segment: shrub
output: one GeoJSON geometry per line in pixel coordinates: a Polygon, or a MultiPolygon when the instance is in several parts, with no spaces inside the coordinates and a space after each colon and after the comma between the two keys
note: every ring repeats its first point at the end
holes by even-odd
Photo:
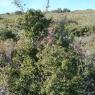
{"type": "Polygon", "coordinates": [[[7,12],[6,14],[9,15],[11,14],[7,12]]]}
{"type": "Polygon", "coordinates": [[[15,11],[16,16],[17,15],[20,15],[24,13],[21,11],[15,11]]]}
{"type": "Polygon", "coordinates": [[[1,30],[0,33],[0,38],[1,40],[12,39],[16,40],[16,34],[14,33],[10,30],[4,29],[5,30],[1,30]]]}
{"type": "Polygon", "coordinates": [[[70,9],[64,8],[62,11],[63,13],[66,12],[71,12],[70,9]]]}
{"type": "Polygon", "coordinates": [[[5,19],[2,17],[0,17],[0,20],[5,19]]]}
{"type": "Polygon", "coordinates": [[[47,28],[48,28],[51,22],[51,19],[47,19],[42,12],[37,10],[38,11],[34,10],[28,10],[25,14],[25,15],[21,17],[23,18],[19,18],[19,22],[18,25],[20,25],[20,28],[23,29],[30,34],[31,34],[31,37],[36,40],[39,38],[44,36],[48,34],[47,28]]]}
{"type": "Polygon", "coordinates": [[[70,9],[65,8],[63,9],[59,8],[56,10],[52,10],[52,12],[56,13],[60,13],[71,12],[70,9]]]}

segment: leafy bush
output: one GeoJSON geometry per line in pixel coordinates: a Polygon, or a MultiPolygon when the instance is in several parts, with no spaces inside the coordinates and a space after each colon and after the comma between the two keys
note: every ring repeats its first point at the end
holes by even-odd
{"type": "MultiPolygon", "coordinates": [[[[55,30],[53,35],[54,39],[54,43],[53,44],[49,44],[47,43],[42,45],[44,46],[40,47],[37,47],[37,41],[42,42],[38,40],[40,39],[43,40],[43,38],[50,36],[48,29],[51,23],[51,19],[47,19],[41,11],[29,10],[29,11],[22,15],[21,14],[21,18],[18,20],[19,30],[18,34],[19,38],[15,44],[15,46],[12,58],[12,64],[11,62],[10,68],[8,72],[8,88],[10,95],[83,95],[89,91],[89,85],[86,85],[90,78],[90,87],[95,88],[92,84],[91,79],[95,80],[94,73],[95,75],[95,66],[91,66],[92,62],[87,57],[88,61],[80,55],[71,47],[70,48],[70,43],[72,43],[75,36],[83,36],[87,33],[90,32],[90,28],[86,26],[81,26],[77,23],[75,21],[71,21],[61,22],[57,27],[55,30]],[[88,63],[91,62],[91,64],[88,63]]],[[[7,31],[7,32],[1,33],[1,37],[5,39],[9,38],[13,38],[15,37],[11,33],[7,31]]],[[[94,26],[93,29],[94,31],[94,26]]]]}
{"type": "Polygon", "coordinates": [[[17,15],[20,15],[24,13],[21,11],[15,11],[16,16],[17,15]]]}
{"type": "Polygon", "coordinates": [[[5,14],[10,15],[10,13],[8,12],[5,14]]]}
{"type": "Polygon", "coordinates": [[[19,25],[21,25],[21,29],[25,29],[25,31],[30,31],[32,35],[36,37],[37,36],[42,36],[47,34],[46,28],[47,29],[51,22],[51,19],[46,19],[44,15],[43,15],[41,11],[30,10],[23,16],[24,17],[19,20],[19,25]]]}
{"type": "Polygon", "coordinates": [[[52,10],[52,12],[56,13],[60,13],[71,12],[70,9],[65,8],[63,9],[59,8],[56,10],[52,10]]]}
{"type": "Polygon", "coordinates": [[[11,30],[3,29],[5,30],[1,30],[0,33],[0,38],[1,40],[12,39],[16,40],[16,34],[14,32],[13,34],[11,30]]]}
{"type": "Polygon", "coordinates": [[[66,12],[71,12],[70,9],[64,8],[62,11],[63,13],[66,12]]]}
{"type": "Polygon", "coordinates": [[[90,28],[95,26],[85,26],[79,25],[75,23],[71,23],[69,24],[65,24],[65,28],[64,28],[66,32],[73,36],[77,36],[78,37],[82,36],[89,35],[92,33],[94,33],[94,28],[90,28]]]}

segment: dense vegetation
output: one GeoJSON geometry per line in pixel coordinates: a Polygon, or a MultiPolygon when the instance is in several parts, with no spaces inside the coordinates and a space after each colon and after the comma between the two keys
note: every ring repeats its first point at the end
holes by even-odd
{"type": "Polygon", "coordinates": [[[94,35],[95,27],[94,25],[80,25],[80,22],[71,19],[65,18],[58,22],[54,21],[55,20],[48,17],[48,18],[40,11],[32,10],[28,10],[26,13],[20,14],[14,22],[14,24],[12,27],[11,23],[7,23],[7,27],[1,28],[0,33],[0,85],[6,94],[11,95],[94,95],[95,93],[95,67],[94,63],[95,59],[94,56],[94,52],[90,54],[86,48],[85,50],[85,48],[88,43],[83,43],[82,40],[78,40],[81,38],[85,38],[94,35]]]}
{"type": "Polygon", "coordinates": [[[71,12],[70,9],[65,8],[63,9],[59,8],[56,10],[52,10],[52,12],[57,13],[55,12],[60,13],[71,12]]]}

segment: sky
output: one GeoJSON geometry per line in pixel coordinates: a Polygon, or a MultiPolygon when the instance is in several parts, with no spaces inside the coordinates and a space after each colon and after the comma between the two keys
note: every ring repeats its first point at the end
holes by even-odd
{"type": "MultiPolygon", "coordinates": [[[[57,9],[58,8],[63,8],[61,9],[66,8],[67,8],[71,10],[78,10],[91,9],[95,9],[95,0],[50,0],[50,5],[49,10],[57,9]]],[[[21,0],[23,4],[26,4],[25,9],[31,9],[29,8],[37,9],[41,9],[43,12],[45,10],[46,2],[46,0],[21,0]]],[[[0,4],[0,13],[13,12],[17,10],[20,10],[13,4],[13,0],[0,0],[1,1],[0,4]]]]}

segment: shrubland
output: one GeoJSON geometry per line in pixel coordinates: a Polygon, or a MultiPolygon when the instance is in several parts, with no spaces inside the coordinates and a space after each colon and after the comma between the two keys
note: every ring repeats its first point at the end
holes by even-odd
{"type": "Polygon", "coordinates": [[[18,19],[14,20],[15,22],[13,27],[11,29],[9,26],[4,29],[1,29],[0,34],[0,40],[2,44],[0,44],[1,49],[0,54],[0,80],[1,78],[0,84],[2,88],[8,95],[90,95],[88,94],[94,95],[95,91],[95,76],[94,53],[88,54],[88,50],[90,52],[92,51],[86,49],[86,45],[83,46],[83,42],[81,41],[84,39],[78,40],[82,38],[90,37],[92,33],[94,36],[94,25],[90,25],[82,24],[81,26],[80,22],[75,19],[69,18],[69,16],[64,16],[63,19],[59,20],[55,20],[49,17],[46,17],[45,14],[40,11],[34,10],[28,10],[27,12],[18,16],[18,19]],[[7,46],[6,49],[2,47],[7,46]],[[76,43],[76,39],[78,39],[77,41],[76,43]],[[7,43],[8,45],[4,44],[7,43]]]}

